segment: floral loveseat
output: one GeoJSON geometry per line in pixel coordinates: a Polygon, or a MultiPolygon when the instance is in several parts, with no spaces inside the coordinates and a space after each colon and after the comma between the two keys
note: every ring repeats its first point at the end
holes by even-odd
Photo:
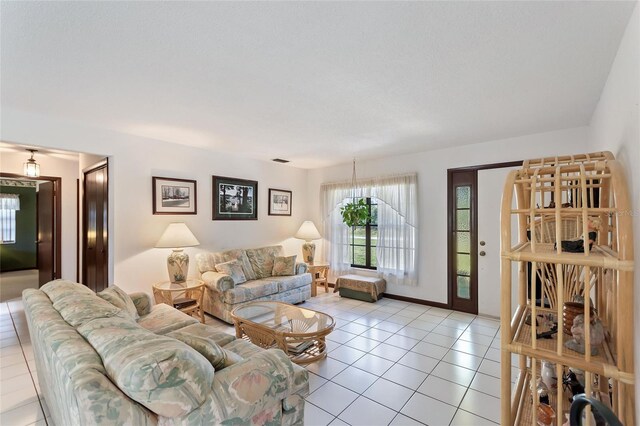
{"type": "Polygon", "coordinates": [[[220,252],[196,254],[197,267],[207,288],[203,303],[205,311],[228,323],[232,323],[231,312],[234,308],[250,302],[267,300],[287,302],[293,304],[300,303],[310,298],[312,278],[306,263],[295,263],[296,256],[284,257],[282,246],[271,246],[255,249],[237,249],[220,252]]]}
{"type": "Polygon", "coordinates": [[[204,425],[303,424],[304,396],[308,395],[308,374],[306,370],[292,363],[280,349],[266,350],[200,323],[193,318],[167,305],[151,306],[149,295],[142,293],[128,295],[113,285],[97,295],[83,285],[57,279],[45,285],[40,290],[28,289],[23,292],[23,300],[36,361],[39,383],[56,425],[156,425],[204,425]]]}

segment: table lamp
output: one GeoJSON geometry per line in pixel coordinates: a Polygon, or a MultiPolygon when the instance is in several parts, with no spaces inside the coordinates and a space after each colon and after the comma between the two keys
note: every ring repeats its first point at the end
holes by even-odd
{"type": "Polygon", "coordinates": [[[295,236],[295,238],[305,240],[305,242],[302,246],[303,258],[306,263],[313,265],[314,261],[315,253],[315,244],[311,241],[313,240],[322,238],[316,227],[312,221],[304,221],[295,236]]]}
{"type": "Polygon", "coordinates": [[[172,248],[173,250],[167,259],[167,265],[171,283],[180,283],[185,282],[188,273],[189,261],[189,256],[183,252],[183,247],[190,247],[199,245],[200,243],[189,229],[185,223],[170,223],[155,246],[157,248],[172,248]]]}

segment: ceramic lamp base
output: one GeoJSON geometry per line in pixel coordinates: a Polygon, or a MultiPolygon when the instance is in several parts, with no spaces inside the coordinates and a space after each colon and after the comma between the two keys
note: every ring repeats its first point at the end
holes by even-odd
{"type": "Polygon", "coordinates": [[[172,283],[181,283],[186,281],[187,275],[189,268],[189,256],[181,249],[174,249],[172,253],[168,256],[167,260],[167,264],[170,281],[172,283]]]}
{"type": "Polygon", "coordinates": [[[305,242],[302,246],[302,250],[304,262],[309,263],[307,264],[312,264],[314,263],[315,251],[315,244],[312,242],[305,242]]]}

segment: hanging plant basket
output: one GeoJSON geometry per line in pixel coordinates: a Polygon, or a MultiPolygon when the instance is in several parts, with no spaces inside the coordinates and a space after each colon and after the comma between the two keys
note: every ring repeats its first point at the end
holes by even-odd
{"type": "Polygon", "coordinates": [[[370,218],[369,211],[368,207],[365,200],[362,198],[357,201],[349,202],[345,206],[341,207],[341,213],[343,221],[346,225],[350,227],[359,226],[364,226],[370,218]]]}

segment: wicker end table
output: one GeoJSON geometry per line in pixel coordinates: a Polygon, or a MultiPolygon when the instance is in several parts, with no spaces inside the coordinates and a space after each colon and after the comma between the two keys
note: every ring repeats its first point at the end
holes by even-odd
{"type": "Polygon", "coordinates": [[[156,304],[164,303],[190,315],[195,316],[204,324],[205,320],[203,306],[203,301],[205,286],[203,281],[199,279],[191,279],[191,278],[182,283],[172,283],[168,281],[160,282],[153,285],[153,293],[156,304]]]}
{"type": "Polygon", "coordinates": [[[327,354],[327,349],[325,338],[334,329],[335,323],[334,319],[329,315],[316,311],[299,307],[281,302],[272,302],[268,301],[249,303],[234,309],[231,314],[235,326],[237,338],[246,338],[254,344],[263,348],[269,348],[276,347],[282,349],[292,361],[298,364],[307,364],[325,358],[327,354]]]}

